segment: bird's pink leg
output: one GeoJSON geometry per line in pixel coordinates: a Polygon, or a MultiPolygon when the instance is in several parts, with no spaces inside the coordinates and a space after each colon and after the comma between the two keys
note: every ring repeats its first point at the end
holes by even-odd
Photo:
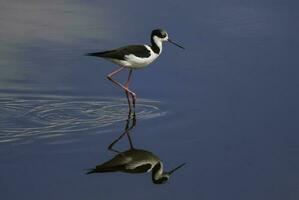
{"type": "MultiPolygon", "coordinates": [[[[127,88],[128,88],[131,75],[132,71],[131,69],[129,72],[129,74],[128,78],[125,84],[123,85],[127,88]]],[[[130,111],[131,109],[131,103],[130,99],[129,94],[126,90],[125,93],[128,101],[129,109],[130,111]]]]}
{"type": "MultiPolygon", "coordinates": [[[[131,78],[131,74],[132,76],[133,69],[130,69],[127,81],[124,86],[129,90],[129,85],[131,78]]],[[[133,102],[133,106],[135,109],[136,95],[135,93],[130,93],[132,97],[133,102]]],[[[128,99],[128,92],[126,92],[127,97],[128,99]]]]}
{"type": "MultiPolygon", "coordinates": [[[[135,108],[135,102],[136,94],[130,90],[125,86],[120,83],[112,78],[113,76],[123,70],[126,67],[120,67],[120,68],[107,75],[108,80],[109,80],[120,87],[125,90],[126,94],[128,93],[132,95],[133,99],[133,104],[135,108]]],[[[130,81],[131,74],[132,72],[130,71],[128,79],[127,83],[128,82],[130,81]]],[[[131,109],[130,102],[129,104],[129,109],[131,109]]],[[[129,103],[129,99],[127,94],[128,101],[129,103]]]]}

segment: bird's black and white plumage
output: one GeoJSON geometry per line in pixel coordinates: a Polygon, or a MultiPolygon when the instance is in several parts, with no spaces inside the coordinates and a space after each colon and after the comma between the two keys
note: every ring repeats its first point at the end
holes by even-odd
{"type": "MultiPolygon", "coordinates": [[[[112,62],[120,66],[128,68],[137,69],[142,68],[148,65],[158,58],[158,57],[162,52],[162,42],[167,41],[174,43],[170,39],[169,41],[168,35],[166,31],[161,29],[157,29],[152,31],[151,38],[151,45],[133,45],[122,47],[117,49],[99,52],[89,53],[85,55],[91,56],[100,57],[112,62]]],[[[177,45],[180,47],[182,46],[177,45]]]]}
{"type": "Polygon", "coordinates": [[[114,172],[137,173],[141,173],[152,172],[152,179],[153,183],[157,184],[161,184],[167,182],[171,174],[186,164],[184,163],[167,172],[163,171],[163,164],[161,160],[155,155],[151,152],[146,150],[134,148],[130,134],[130,132],[136,125],[136,118],[135,111],[132,116],[130,111],[129,113],[123,133],[115,140],[108,146],[108,150],[119,153],[111,159],[103,163],[98,165],[94,168],[88,170],[87,174],[101,173],[114,172]],[[121,152],[112,147],[121,140],[125,136],[127,136],[130,146],[128,150],[121,152]]]}
{"type": "Polygon", "coordinates": [[[183,47],[170,40],[166,31],[161,29],[154,29],[151,34],[151,45],[133,45],[122,47],[117,49],[99,52],[89,53],[85,55],[89,56],[100,57],[118,65],[120,68],[107,75],[107,78],[115,84],[120,87],[125,91],[128,101],[129,109],[131,109],[131,105],[130,96],[132,97],[133,105],[135,109],[136,95],[134,92],[130,90],[128,86],[131,79],[133,69],[139,69],[143,68],[147,66],[159,57],[162,52],[162,43],[167,41],[183,49],[183,47]],[[114,76],[125,68],[130,68],[127,83],[123,84],[113,79],[113,75],[114,76]]]}
{"type": "Polygon", "coordinates": [[[144,173],[152,171],[152,179],[153,183],[158,184],[162,184],[168,181],[169,178],[172,173],[184,165],[185,165],[185,162],[174,169],[168,172],[163,172],[163,164],[159,158],[152,153],[148,151],[139,149],[131,149],[124,152],[120,153],[110,160],[101,164],[96,166],[95,168],[88,171],[87,174],[97,173],[114,172],[137,173],[144,173]]]}
{"type": "Polygon", "coordinates": [[[148,151],[139,149],[130,149],[115,156],[115,157],[108,161],[100,165],[98,165],[93,169],[88,172],[88,174],[92,173],[111,172],[116,172],[116,171],[128,173],[145,173],[151,171],[155,165],[159,162],[160,162],[159,158],[155,156],[155,155],[148,151]]]}

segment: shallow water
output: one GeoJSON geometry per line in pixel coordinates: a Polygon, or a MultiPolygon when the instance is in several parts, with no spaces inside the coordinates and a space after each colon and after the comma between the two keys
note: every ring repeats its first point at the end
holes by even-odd
{"type": "MultiPolygon", "coordinates": [[[[104,129],[100,131],[100,128],[111,126],[116,123],[125,120],[128,114],[128,106],[125,100],[117,99],[111,99],[107,98],[103,99],[96,98],[76,97],[74,98],[66,96],[30,96],[30,98],[13,97],[0,99],[1,105],[1,130],[0,143],[15,141],[29,138],[31,140],[38,138],[56,137],[78,132],[89,131],[105,132],[107,130],[104,129]]],[[[138,101],[138,106],[135,111],[139,119],[147,119],[162,116],[167,113],[162,111],[154,104],[160,103],[142,99],[138,101]]]]}
{"type": "MultiPolygon", "coordinates": [[[[298,200],[299,161],[298,122],[299,118],[298,67],[298,32],[296,2],[276,1],[204,1],[136,1],[84,1],[74,0],[34,1],[14,0],[0,3],[0,189],[1,199],[145,199],[274,199],[298,200]],[[184,162],[188,163],[178,171],[163,185],[153,185],[150,174],[137,174],[117,173],[86,175],[86,170],[112,158],[115,154],[106,149],[125,129],[128,112],[124,93],[109,82],[105,77],[116,67],[105,61],[83,56],[87,52],[110,49],[124,45],[149,42],[149,32],[156,27],[164,27],[173,40],[187,47],[185,51],[168,44],[164,44],[162,56],[146,69],[134,72],[131,87],[137,94],[136,126],[129,132],[135,148],[147,150],[160,158],[166,171],[184,162]]],[[[128,141],[124,137],[116,146],[121,152],[128,149],[128,141]]],[[[123,81],[128,74],[124,73],[116,77],[123,81]]]]}

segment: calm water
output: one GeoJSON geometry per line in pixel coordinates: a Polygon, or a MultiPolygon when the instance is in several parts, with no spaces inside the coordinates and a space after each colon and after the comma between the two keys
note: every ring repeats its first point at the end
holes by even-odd
{"type": "MultiPolygon", "coordinates": [[[[221,199],[250,200],[254,199],[295,200],[299,199],[299,108],[298,29],[298,3],[279,0],[225,1],[216,0],[166,1],[85,1],[75,0],[33,1],[12,0],[0,3],[0,189],[1,199],[79,199],[196,199],[215,200],[221,199]],[[116,154],[106,149],[124,130],[128,113],[123,93],[106,80],[106,75],[114,69],[113,65],[105,61],[83,56],[87,52],[109,49],[129,44],[148,43],[151,30],[161,26],[168,31],[171,38],[186,47],[185,51],[165,43],[162,56],[147,69],[134,72],[132,86],[139,98],[136,111],[137,123],[131,131],[131,137],[134,147],[151,152],[160,158],[167,171],[181,163],[188,163],[173,175],[165,185],[153,185],[150,174],[135,174],[117,173],[85,175],[86,170],[112,158],[116,154]]],[[[128,149],[128,141],[124,138],[116,145],[122,152],[128,149]]],[[[126,73],[117,78],[124,80],[126,73]]]]}

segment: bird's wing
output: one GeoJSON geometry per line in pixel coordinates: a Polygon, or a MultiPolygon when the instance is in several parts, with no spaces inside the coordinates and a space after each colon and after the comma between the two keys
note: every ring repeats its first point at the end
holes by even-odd
{"type": "Polygon", "coordinates": [[[110,160],[100,165],[97,165],[96,168],[90,170],[87,174],[94,173],[113,172],[120,171],[124,171],[132,173],[138,173],[147,172],[152,167],[153,163],[157,162],[158,158],[151,153],[151,152],[139,149],[132,149],[127,151],[126,151],[119,154],[110,160]]]}
{"type": "Polygon", "coordinates": [[[111,172],[120,171],[124,169],[126,164],[130,162],[133,159],[122,154],[118,154],[112,159],[102,164],[98,165],[93,169],[86,173],[88,174],[92,173],[96,173],[111,172]]]}
{"type": "Polygon", "coordinates": [[[133,54],[138,57],[149,57],[151,54],[150,50],[149,50],[143,45],[129,45],[131,46],[126,46],[118,49],[106,51],[90,53],[86,54],[87,56],[91,56],[107,58],[122,60],[125,60],[125,56],[128,55],[133,54]]]}

